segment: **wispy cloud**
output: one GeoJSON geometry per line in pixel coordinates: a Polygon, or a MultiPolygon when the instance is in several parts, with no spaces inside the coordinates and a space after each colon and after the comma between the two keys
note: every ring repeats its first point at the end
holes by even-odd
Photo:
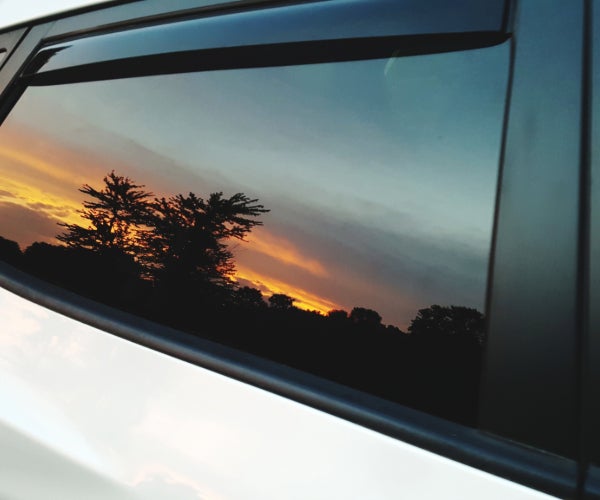
{"type": "Polygon", "coordinates": [[[23,249],[36,241],[54,242],[56,236],[61,228],[56,224],[60,221],[42,211],[36,211],[24,206],[18,204],[6,202],[0,202],[0,219],[3,221],[0,235],[11,240],[17,241],[23,249]]]}
{"type": "Polygon", "coordinates": [[[328,272],[324,266],[316,257],[308,255],[302,250],[297,247],[289,240],[281,236],[273,234],[263,228],[253,232],[248,239],[247,250],[261,253],[279,261],[284,264],[296,267],[316,276],[324,278],[328,276],[328,272]]]}

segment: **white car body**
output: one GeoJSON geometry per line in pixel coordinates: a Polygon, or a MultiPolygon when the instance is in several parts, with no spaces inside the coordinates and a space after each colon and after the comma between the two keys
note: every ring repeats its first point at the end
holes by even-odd
{"type": "MultiPolygon", "coordinates": [[[[0,498],[5,499],[201,499],[346,499],[451,498],[459,500],[551,498],[546,494],[423,449],[289,399],[123,339],[53,311],[6,290],[0,288],[0,498]]],[[[93,1],[69,0],[53,2],[2,0],[0,4],[0,29],[97,3],[93,1]]]]}
{"type": "Polygon", "coordinates": [[[140,346],[82,324],[34,304],[3,290],[0,294],[0,313],[2,319],[0,397],[2,404],[0,471],[0,497],[10,499],[174,498],[183,499],[342,499],[353,498],[390,499],[394,498],[517,499],[547,498],[547,495],[437,455],[284,398],[140,346]]]}

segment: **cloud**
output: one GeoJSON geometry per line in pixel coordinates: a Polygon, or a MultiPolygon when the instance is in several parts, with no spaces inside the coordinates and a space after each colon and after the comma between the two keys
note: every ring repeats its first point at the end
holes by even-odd
{"type": "Polygon", "coordinates": [[[62,182],[73,183],[73,174],[62,166],[46,160],[35,154],[33,154],[23,148],[13,147],[4,144],[0,149],[0,156],[5,163],[7,160],[18,163],[39,173],[50,177],[62,182]]]}
{"type": "Polygon", "coordinates": [[[241,280],[245,283],[250,283],[250,286],[258,289],[265,295],[269,296],[273,294],[283,293],[290,296],[295,299],[294,305],[302,309],[311,311],[315,310],[322,313],[326,313],[333,309],[339,308],[338,304],[312,291],[306,290],[297,282],[287,282],[274,278],[272,274],[262,274],[250,268],[246,268],[242,266],[238,266],[236,273],[236,279],[241,280]]]}
{"type": "Polygon", "coordinates": [[[32,209],[37,210],[49,210],[57,208],[51,204],[39,202],[33,202],[35,203],[30,203],[26,204],[32,209]]]}
{"type": "Polygon", "coordinates": [[[202,197],[215,190],[240,191],[258,197],[271,211],[264,219],[265,227],[257,228],[250,234],[248,243],[239,243],[234,247],[239,282],[260,289],[263,294],[285,293],[296,298],[298,306],[325,312],[330,308],[362,306],[377,310],[387,322],[404,328],[420,308],[434,303],[463,305],[481,308],[483,304],[490,234],[476,226],[471,231],[471,218],[431,211],[429,196],[408,195],[405,188],[403,197],[387,191],[373,198],[365,188],[371,185],[395,187],[399,183],[391,177],[387,185],[383,180],[357,177],[358,188],[349,177],[338,176],[331,168],[323,170],[313,180],[305,171],[301,180],[311,180],[308,186],[282,181],[271,170],[258,185],[253,174],[250,183],[241,172],[223,168],[211,170],[210,157],[186,158],[150,145],[137,143],[138,136],[120,136],[117,132],[90,127],[71,134],[74,122],[68,121],[64,131],[46,137],[35,128],[16,128],[0,150],[5,163],[0,166],[8,180],[0,196],[11,196],[13,203],[0,201],[0,217],[8,222],[0,229],[5,237],[16,240],[23,246],[37,240],[52,241],[60,229],[56,220],[80,224],[81,193],[77,190],[83,181],[97,186],[109,166],[143,184],[150,190],[162,195],[192,189],[202,197]]]}
{"type": "Polygon", "coordinates": [[[304,207],[269,203],[268,238],[262,238],[263,227],[256,237],[263,245],[274,242],[273,247],[266,252],[259,244],[258,252],[252,250],[256,242],[251,234],[248,243],[239,245],[235,252],[239,278],[244,278],[267,296],[273,293],[284,293],[300,299],[299,307],[324,311],[334,308],[351,309],[356,306],[371,308],[379,312],[385,322],[405,329],[419,309],[438,303],[445,305],[461,305],[482,309],[484,300],[488,253],[489,249],[467,238],[463,241],[441,231],[418,231],[408,215],[404,216],[402,224],[368,224],[361,220],[353,220],[345,214],[337,214],[304,207]],[[290,259],[280,259],[277,244],[281,241],[294,250],[295,257],[317,263],[326,273],[311,272],[311,267],[293,265],[290,259]]]}
{"type": "Polygon", "coordinates": [[[31,203],[29,202],[25,205],[35,211],[42,211],[49,215],[49,216],[53,216],[62,220],[73,216],[73,208],[67,205],[63,206],[59,206],[46,203],[39,202],[31,203]]]}
{"type": "Polygon", "coordinates": [[[58,220],[40,211],[36,211],[26,207],[10,202],[0,202],[0,220],[2,220],[1,235],[5,238],[18,242],[22,249],[37,241],[54,242],[56,235],[60,232],[60,228],[57,224],[58,220]]]}
{"type": "Polygon", "coordinates": [[[275,235],[261,228],[253,232],[248,239],[248,247],[249,251],[261,253],[273,258],[287,265],[293,266],[308,272],[316,276],[325,277],[328,275],[327,271],[319,260],[304,253],[289,240],[279,235],[275,235]]]}

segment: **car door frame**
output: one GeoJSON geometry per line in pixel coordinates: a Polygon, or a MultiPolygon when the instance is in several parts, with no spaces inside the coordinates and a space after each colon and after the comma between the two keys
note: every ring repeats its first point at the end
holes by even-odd
{"type": "MultiPolygon", "coordinates": [[[[366,396],[359,401],[352,400],[336,384],[199,339],[190,342],[181,332],[170,330],[167,338],[165,328],[71,294],[0,263],[0,285],[26,298],[108,332],[284,396],[469,465],[561,497],[575,497],[581,490],[581,473],[578,469],[582,340],[581,313],[586,305],[583,290],[585,227],[580,224],[586,213],[585,194],[587,165],[585,157],[585,93],[584,80],[589,62],[584,59],[586,10],[589,0],[574,2],[521,0],[508,5],[498,30],[510,35],[511,60],[488,295],[489,335],[483,379],[480,427],[471,429],[391,403],[366,396]],[[580,76],[554,93],[537,93],[536,99],[528,99],[539,83],[535,72],[554,78],[562,70],[580,76]],[[565,108],[574,110],[560,128],[550,126],[550,116],[565,108]],[[559,244],[550,246],[543,238],[552,229],[559,244]],[[569,133],[564,142],[556,141],[557,129],[569,133]],[[542,54],[555,53],[557,58],[544,62],[542,54]],[[551,348],[544,352],[538,347],[551,339],[551,348]],[[560,35],[544,26],[549,18],[560,35]],[[522,136],[530,132],[530,141],[525,143],[522,136]],[[570,446],[570,459],[562,452],[570,446]],[[558,185],[563,195],[555,197],[558,185]]],[[[204,2],[172,2],[153,0],[131,3],[121,1],[107,7],[89,7],[80,12],[43,19],[33,25],[16,26],[0,36],[19,40],[0,70],[0,119],[7,115],[25,87],[21,76],[36,54],[49,45],[156,23],[200,16],[214,16],[273,8],[272,2],[260,1],[208,5],[204,2]]]]}

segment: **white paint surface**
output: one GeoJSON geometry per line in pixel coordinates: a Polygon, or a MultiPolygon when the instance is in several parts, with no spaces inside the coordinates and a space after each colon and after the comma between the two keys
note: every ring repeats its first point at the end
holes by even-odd
{"type": "MultiPolygon", "coordinates": [[[[281,397],[156,352],[79,323],[0,289],[0,498],[13,500],[148,499],[275,499],[395,499],[402,498],[489,499],[542,499],[546,495],[447,459],[281,397]]],[[[97,2],[95,0],[0,0],[0,28],[97,2]]]]}
{"type": "Polygon", "coordinates": [[[69,11],[71,9],[84,7],[95,4],[99,4],[107,0],[6,0],[0,0],[0,29],[6,27],[51,15],[69,11]]]}
{"type": "Polygon", "coordinates": [[[62,316],[0,289],[0,498],[19,499],[141,498],[214,499],[394,499],[398,498],[515,499],[548,498],[542,494],[278,396],[140,346],[62,316]]]}

